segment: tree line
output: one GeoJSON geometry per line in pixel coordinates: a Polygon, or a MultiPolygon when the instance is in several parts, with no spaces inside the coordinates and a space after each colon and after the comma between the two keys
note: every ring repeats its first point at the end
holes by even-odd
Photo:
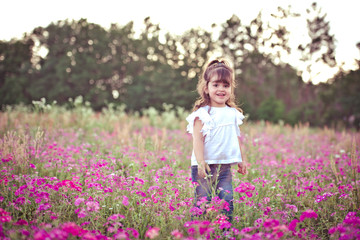
{"type": "MultiPolygon", "coordinates": [[[[302,53],[303,63],[307,65],[307,71],[311,71],[311,65],[314,61],[321,62],[329,66],[336,66],[335,49],[335,38],[330,33],[329,23],[326,19],[326,14],[322,14],[314,3],[308,10],[314,14],[312,18],[307,19],[309,42],[303,43],[293,50],[289,45],[290,33],[283,24],[272,26],[263,21],[261,13],[248,24],[243,24],[238,16],[234,15],[220,26],[219,36],[215,38],[212,32],[201,29],[191,29],[179,36],[168,33],[162,34],[159,25],[151,22],[150,18],[144,18],[144,29],[137,35],[132,22],[122,26],[113,23],[108,30],[85,19],[75,20],[62,20],[44,27],[38,27],[20,39],[0,42],[0,106],[22,104],[30,105],[32,101],[44,98],[49,102],[55,101],[59,104],[67,104],[70,98],[81,96],[97,111],[111,103],[117,105],[126,104],[126,110],[132,112],[151,107],[161,110],[164,102],[190,110],[197,96],[195,89],[204,64],[215,53],[228,57],[234,65],[238,86],[236,90],[237,103],[252,120],[284,121],[290,124],[301,122],[308,122],[314,126],[335,126],[360,128],[360,74],[359,69],[349,72],[339,70],[338,74],[327,82],[315,85],[310,82],[305,83],[301,77],[301,72],[281,59],[285,55],[297,50],[302,53]]],[[[290,10],[279,7],[273,17],[280,20],[298,16],[290,10]]]]}

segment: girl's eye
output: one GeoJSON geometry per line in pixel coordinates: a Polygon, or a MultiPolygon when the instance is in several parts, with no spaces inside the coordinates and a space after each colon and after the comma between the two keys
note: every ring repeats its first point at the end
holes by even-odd
{"type": "Polygon", "coordinates": [[[226,88],[228,88],[230,86],[226,84],[226,85],[223,86],[226,88]]]}
{"type": "Polygon", "coordinates": [[[215,84],[212,86],[217,87],[218,87],[218,84],[215,84]]]}

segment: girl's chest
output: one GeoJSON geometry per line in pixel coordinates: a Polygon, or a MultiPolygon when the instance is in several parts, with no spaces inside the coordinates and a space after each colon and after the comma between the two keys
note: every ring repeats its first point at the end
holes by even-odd
{"type": "Polygon", "coordinates": [[[210,115],[212,119],[215,126],[215,127],[219,127],[222,126],[235,124],[235,114],[229,111],[226,111],[228,112],[212,114],[210,115]]]}

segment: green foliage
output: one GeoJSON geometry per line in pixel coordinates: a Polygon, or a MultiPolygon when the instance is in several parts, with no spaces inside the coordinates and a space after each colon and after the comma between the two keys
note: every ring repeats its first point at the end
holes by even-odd
{"type": "Polygon", "coordinates": [[[280,120],[284,119],[285,104],[282,101],[271,96],[260,104],[258,111],[258,116],[262,119],[266,119],[272,122],[276,123],[280,120]]]}
{"type": "Polygon", "coordinates": [[[21,40],[14,40],[7,42],[0,41],[0,104],[16,104],[23,103],[28,104],[31,102],[29,93],[28,92],[29,83],[28,78],[28,72],[31,68],[32,48],[34,46],[34,42],[27,37],[23,37],[25,38],[21,40]]]}

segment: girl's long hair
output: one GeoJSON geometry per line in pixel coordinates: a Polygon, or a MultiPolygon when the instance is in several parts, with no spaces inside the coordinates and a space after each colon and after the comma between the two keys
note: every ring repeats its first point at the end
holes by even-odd
{"type": "Polygon", "coordinates": [[[209,62],[204,68],[203,73],[198,82],[197,87],[197,91],[200,96],[193,106],[193,111],[195,111],[202,107],[207,105],[211,106],[210,96],[205,91],[209,83],[212,76],[217,75],[218,80],[228,84],[231,86],[231,93],[230,97],[226,102],[227,106],[235,108],[241,112],[244,111],[235,104],[235,96],[234,91],[236,84],[233,70],[225,59],[217,59],[209,62]]]}

